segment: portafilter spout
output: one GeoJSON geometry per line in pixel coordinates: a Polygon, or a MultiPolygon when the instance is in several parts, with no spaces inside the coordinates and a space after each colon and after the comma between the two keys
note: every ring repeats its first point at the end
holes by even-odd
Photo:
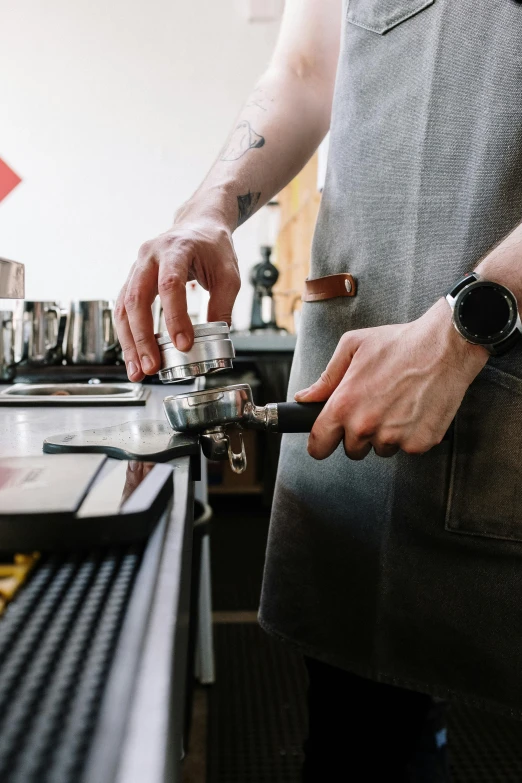
{"type": "Polygon", "coordinates": [[[256,406],[253,401],[252,391],[248,383],[165,397],[164,408],[167,419],[174,430],[179,432],[199,434],[203,452],[208,459],[224,459],[229,458],[232,469],[236,472],[242,472],[246,467],[246,458],[240,430],[242,428],[284,433],[310,432],[325,403],[270,403],[264,406],[256,406]],[[239,429],[241,452],[236,454],[232,448],[230,438],[231,428],[239,429]]]}

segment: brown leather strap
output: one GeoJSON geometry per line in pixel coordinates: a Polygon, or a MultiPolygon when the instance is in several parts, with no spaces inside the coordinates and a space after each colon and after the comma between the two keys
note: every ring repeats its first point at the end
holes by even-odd
{"type": "Polygon", "coordinates": [[[341,273],[318,278],[305,280],[305,288],[302,297],[303,302],[311,302],[325,300],[337,297],[352,297],[356,295],[357,289],[356,279],[350,273],[341,273]]]}

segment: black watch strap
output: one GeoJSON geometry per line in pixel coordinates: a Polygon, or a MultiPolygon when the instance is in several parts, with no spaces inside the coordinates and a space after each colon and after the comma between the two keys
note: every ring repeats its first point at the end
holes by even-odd
{"type": "Polygon", "coordinates": [[[490,353],[495,356],[499,356],[504,354],[511,350],[520,339],[521,336],[519,330],[513,332],[507,337],[502,341],[494,345],[487,347],[490,353]]]}
{"type": "Polygon", "coordinates": [[[472,283],[481,279],[480,275],[475,272],[468,273],[455,284],[452,287],[446,294],[452,297],[456,298],[460,291],[471,283],[472,283]]]}

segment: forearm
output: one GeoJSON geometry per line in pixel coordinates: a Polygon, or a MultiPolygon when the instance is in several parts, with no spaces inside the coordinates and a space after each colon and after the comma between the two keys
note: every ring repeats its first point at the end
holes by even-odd
{"type": "Polygon", "coordinates": [[[328,130],[331,107],[331,86],[312,72],[294,70],[290,67],[272,66],[261,79],[240,113],[228,140],[206,178],[193,196],[180,210],[181,217],[196,203],[200,209],[203,203],[222,217],[232,231],[240,225],[287,184],[307,162],[328,130]]]}

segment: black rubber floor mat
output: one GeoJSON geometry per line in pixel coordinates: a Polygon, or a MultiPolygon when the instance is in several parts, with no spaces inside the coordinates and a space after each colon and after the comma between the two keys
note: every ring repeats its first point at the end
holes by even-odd
{"type": "Polygon", "coordinates": [[[212,497],[210,502],[214,512],[211,524],[211,540],[213,607],[216,611],[240,611],[257,610],[259,603],[269,520],[269,511],[263,508],[259,497],[234,497],[233,502],[228,495],[223,497],[212,497]]]}
{"type": "Polygon", "coordinates": [[[452,783],[520,783],[522,779],[522,723],[508,718],[480,711],[460,705],[453,705],[449,712],[449,724],[448,731],[450,754],[452,762],[452,783]]]}
{"type": "MultiPolygon", "coordinates": [[[[268,636],[256,625],[229,624],[215,626],[217,681],[209,690],[209,704],[207,758],[207,783],[299,783],[302,759],[301,748],[306,732],[306,672],[300,657],[294,651],[268,636]]],[[[522,779],[522,723],[455,704],[449,711],[448,733],[450,744],[452,767],[452,783],[520,783],[522,779]]]]}
{"type": "Polygon", "coordinates": [[[291,783],[299,780],[299,771],[302,763],[301,748],[306,718],[305,701],[306,672],[300,657],[270,638],[256,625],[225,624],[215,626],[215,641],[217,681],[209,690],[209,706],[207,754],[207,783],[291,783]]]}
{"type": "Polygon", "coordinates": [[[115,552],[94,552],[88,555],[52,557],[41,560],[26,588],[20,591],[8,608],[0,623],[0,780],[4,783],[72,783],[79,780],[95,722],[102,692],[130,592],[141,559],[141,550],[129,547],[115,552]]]}

